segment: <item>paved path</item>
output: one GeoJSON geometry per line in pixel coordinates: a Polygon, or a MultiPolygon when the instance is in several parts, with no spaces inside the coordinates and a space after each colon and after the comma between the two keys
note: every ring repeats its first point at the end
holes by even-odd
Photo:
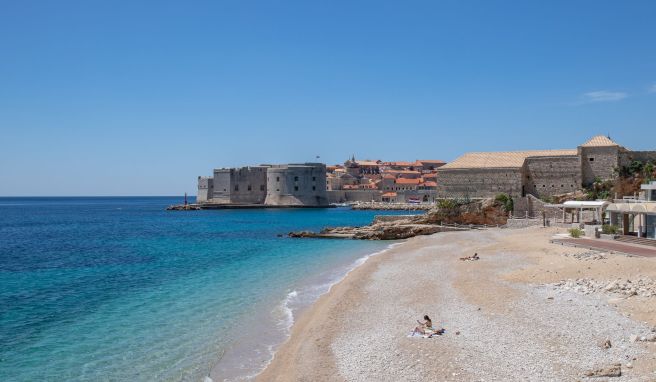
{"type": "Polygon", "coordinates": [[[551,240],[553,243],[569,245],[578,247],[582,247],[606,251],[618,252],[645,257],[656,257],[656,248],[651,248],[645,246],[599,239],[573,238],[560,238],[551,240]]]}

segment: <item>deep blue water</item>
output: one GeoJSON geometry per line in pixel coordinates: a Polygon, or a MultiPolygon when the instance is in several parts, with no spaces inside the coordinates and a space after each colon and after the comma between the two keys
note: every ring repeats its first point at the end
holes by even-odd
{"type": "Polygon", "coordinates": [[[327,226],[368,224],[377,212],[341,209],[165,211],[167,205],[182,202],[178,197],[76,198],[0,198],[0,381],[117,380],[121,381],[200,380],[212,370],[214,377],[233,379],[257,369],[269,358],[273,346],[281,341],[288,329],[290,313],[309,303],[349,269],[356,259],[384,248],[388,243],[352,241],[291,239],[277,236],[293,230],[317,229],[327,226]]]}

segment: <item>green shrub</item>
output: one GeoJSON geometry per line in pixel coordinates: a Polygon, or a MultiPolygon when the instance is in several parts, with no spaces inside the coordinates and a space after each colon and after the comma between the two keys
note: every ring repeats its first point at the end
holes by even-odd
{"type": "Polygon", "coordinates": [[[602,225],[602,233],[605,234],[618,234],[619,232],[619,227],[614,225],[602,225]]]}
{"type": "Polygon", "coordinates": [[[503,207],[506,212],[512,212],[514,207],[513,203],[513,199],[508,194],[502,193],[497,195],[496,194],[495,201],[503,205],[503,207]]]}
{"type": "Polygon", "coordinates": [[[576,238],[578,238],[582,236],[583,235],[583,231],[581,229],[577,228],[572,228],[568,230],[568,231],[571,237],[576,238]]]}

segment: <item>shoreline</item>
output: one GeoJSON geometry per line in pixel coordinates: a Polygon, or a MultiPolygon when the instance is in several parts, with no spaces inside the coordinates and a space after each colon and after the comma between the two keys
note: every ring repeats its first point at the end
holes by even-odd
{"type": "Polygon", "coordinates": [[[616,277],[656,279],[656,261],[602,253],[598,259],[588,261],[584,250],[549,244],[548,239],[553,233],[563,231],[556,228],[526,228],[528,229],[456,232],[411,238],[356,267],[318,299],[297,318],[286,341],[278,347],[272,360],[255,380],[264,381],[311,380],[315,381],[370,380],[501,380],[509,375],[520,376],[525,373],[526,380],[575,380],[596,367],[601,368],[620,362],[624,376],[617,381],[632,380],[640,381],[656,377],[650,370],[656,370],[656,344],[629,341],[633,335],[648,336],[656,321],[656,298],[621,298],[600,293],[581,293],[557,285],[564,278],[573,280],[585,276],[601,280],[616,277]],[[437,324],[447,328],[447,333],[435,339],[406,338],[415,321],[426,313],[432,316],[437,324]],[[482,261],[464,263],[456,258],[477,249],[482,261]],[[610,349],[601,349],[596,342],[607,337],[616,345],[610,349]],[[507,365],[515,374],[509,374],[501,368],[509,360],[528,364],[516,369],[513,362],[507,365]],[[581,325],[592,316],[601,319],[581,325]],[[578,318],[578,323],[568,322],[569,316],[578,318]],[[497,353],[489,353],[500,345],[504,347],[497,353]],[[436,362],[416,362],[428,357],[436,362]],[[514,333],[519,327],[528,333],[514,333]],[[474,365],[467,357],[475,357],[474,365]],[[376,330],[371,330],[372,319],[376,330]]]}
{"type": "MultiPolygon", "coordinates": [[[[219,361],[212,365],[209,372],[204,378],[204,382],[212,382],[250,380],[258,377],[271,363],[280,347],[288,341],[299,317],[303,316],[307,310],[311,309],[317,301],[330,292],[334,286],[340,283],[352,272],[373,258],[379,256],[396,247],[404,244],[405,240],[397,240],[387,244],[384,248],[362,254],[346,264],[342,264],[310,277],[290,291],[276,304],[271,312],[273,327],[278,328],[281,339],[266,346],[271,356],[263,366],[250,369],[244,369],[235,374],[234,368],[228,368],[229,376],[224,375],[224,356],[235,358],[240,356],[233,354],[236,350],[231,346],[230,350],[222,355],[219,361]],[[310,301],[301,301],[305,299],[310,301]]],[[[268,308],[263,308],[266,310],[259,312],[265,315],[268,308]]]]}

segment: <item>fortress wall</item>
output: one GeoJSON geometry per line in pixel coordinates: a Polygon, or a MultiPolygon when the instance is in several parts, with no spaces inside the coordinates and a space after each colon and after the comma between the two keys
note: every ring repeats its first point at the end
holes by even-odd
{"type": "Polygon", "coordinates": [[[266,176],[268,167],[262,166],[255,166],[253,167],[244,167],[232,170],[231,177],[232,188],[231,191],[231,202],[238,204],[260,204],[264,203],[267,193],[267,187],[266,176]]]}
{"type": "Polygon", "coordinates": [[[456,197],[469,197],[476,198],[493,197],[501,193],[506,193],[512,196],[518,196],[522,194],[522,182],[523,172],[521,168],[479,168],[475,169],[437,169],[437,196],[449,198],[456,197]]]}
{"type": "Polygon", "coordinates": [[[382,199],[382,191],[376,190],[331,190],[327,192],[328,203],[333,203],[360,202],[372,202],[370,201],[380,202],[382,199]]]}
{"type": "Polygon", "coordinates": [[[541,197],[572,192],[580,188],[582,183],[581,176],[581,159],[577,156],[560,156],[556,157],[530,157],[525,160],[525,174],[524,181],[526,194],[530,194],[541,197]]]}
{"type": "Polygon", "coordinates": [[[582,184],[584,185],[588,185],[593,183],[597,176],[603,180],[613,179],[614,175],[614,169],[619,166],[619,158],[620,150],[618,146],[613,146],[609,147],[579,147],[578,151],[581,158],[582,184]]]}
{"type": "Polygon", "coordinates": [[[267,181],[267,194],[264,203],[268,205],[292,205],[323,206],[328,204],[326,189],[326,168],[324,164],[316,163],[300,164],[278,165],[269,167],[266,177],[267,181]]]}
{"type": "Polygon", "coordinates": [[[620,166],[628,166],[631,162],[636,161],[646,162],[651,161],[656,161],[656,151],[626,151],[620,153],[620,166]]]}
{"type": "Polygon", "coordinates": [[[206,202],[213,197],[213,177],[206,177],[198,176],[198,184],[197,197],[196,202],[201,203],[206,202]]]}
{"type": "Polygon", "coordinates": [[[212,203],[231,203],[231,169],[215,169],[213,173],[213,190],[212,203]]]}

